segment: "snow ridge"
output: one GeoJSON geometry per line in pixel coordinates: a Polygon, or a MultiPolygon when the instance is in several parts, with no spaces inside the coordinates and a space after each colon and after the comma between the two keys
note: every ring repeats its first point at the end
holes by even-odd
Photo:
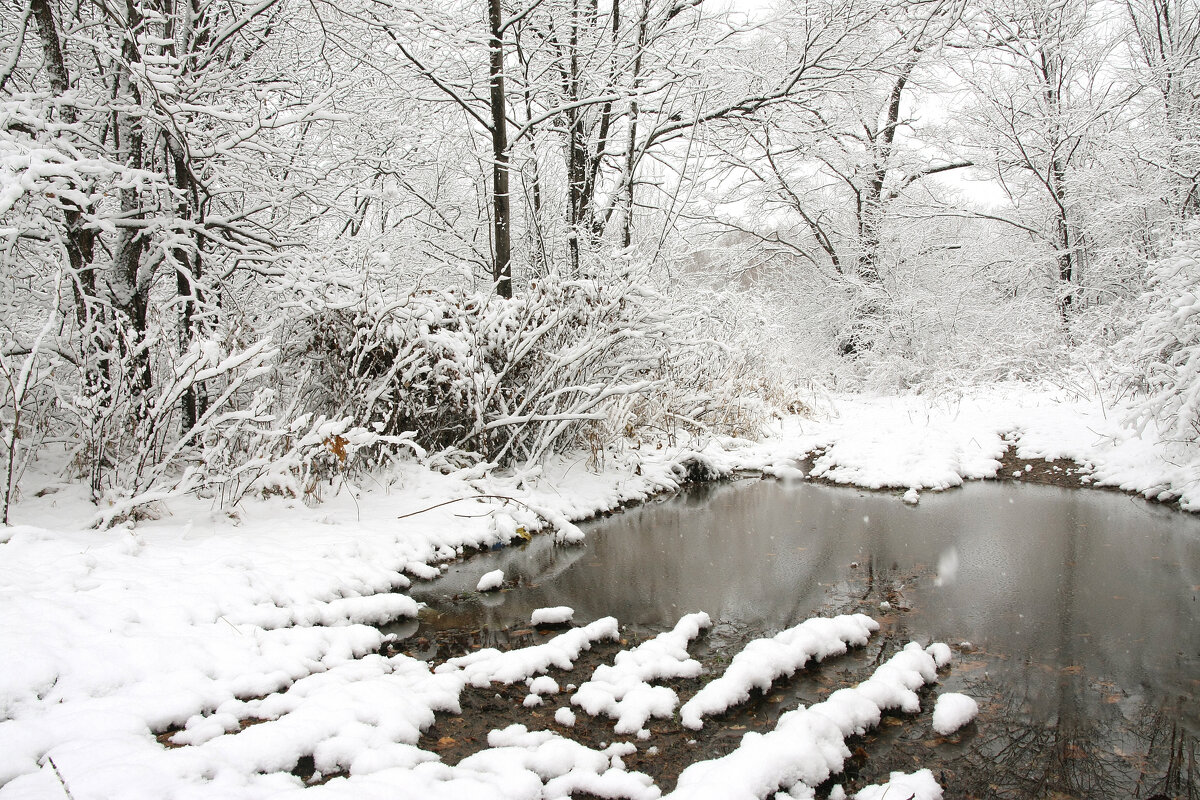
{"type": "Polygon", "coordinates": [[[854,795],[855,800],[892,800],[892,798],[909,798],[909,800],[942,800],[943,791],[929,769],[922,769],[911,773],[891,772],[887,784],[867,786],[854,795]]]}
{"type": "Polygon", "coordinates": [[[571,629],[542,644],[505,652],[490,647],[468,655],[451,659],[435,668],[434,672],[440,674],[462,670],[466,683],[481,688],[493,683],[511,684],[544,672],[552,666],[569,671],[582,651],[590,648],[592,643],[605,639],[619,639],[617,620],[612,616],[599,619],[583,627],[571,629]]]}
{"type": "Polygon", "coordinates": [[[708,613],[700,612],[683,616],[672,630],[661,634],[630,650],[622,650],[616,654],[613,665],[601,665],[595,670],[591,679],[580,686],[570,701],[595,717],[602,714],[618,719],[614,731],[620,735],[639,732],[650,717],[669,717],[679,702],[676,693],[668,687],[650,685],[650,681],[663,678],[694,677],[700,674],[702,668],[699,662],[689,657],[686,645],[712,624],[708,613]]]}
{"type": "Polygon", "coordinates": [[[776,679],[793,674],[811,660],[820,661],[829,656],[845,653],[848,645],[862,646],[880,625],[863,613],[826,618],[811,618],[770,638],[755,639],[736,655],[723,675],[707,684],[680,709],[683,726],[696,730],[703,727],[703,717],[721,712],[748,699],[750,691],[755,688],[765,692],[776,679]]]}
{"type": "Polygon", "coordinates": [[[457,768],[502,773],[519,769],[533,773],[546,782],[544,792],[533,796],[551,798],[568,797],[575,793],[586,792],[600,797],[627,798],[631,800],[655,800],[662,793],[644,773],[626,771],[619,758],[590,748],[550,731],[528,731],[524,725],[515,724],[503,729],[490,732],[488,738],[489,749],[463,759],[457,768]]]}
{"type": "Polygon", "coordinates": [[[845,737],[862,733],[878,724],[884,711],[894,709],[914,714],[921,709],[916,689],[937,679],[938,658],[913,641],[875,670],[871,677],[856,687],[837,690],[821,703],[787,712],[780,717],[775,729],[765,734],[747,732],[737,749],[725,756],[692,764],[681,773],[675,791],[665,797],[677,800],[761,800],[775,790],[799,784],[815,787],[842,769],[850,753],[845,743],[845,737]]]}

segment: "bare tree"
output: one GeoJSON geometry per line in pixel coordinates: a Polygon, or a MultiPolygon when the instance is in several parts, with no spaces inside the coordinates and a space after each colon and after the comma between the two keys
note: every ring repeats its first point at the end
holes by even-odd
{"type": "Polygon", "coordinates": [[[1200,83],[1200,6],[1188,0],[1128,0],[1124,3],[1132,35],[1133,51],[1142,82],[1152,89],[1156,100],[1151,118],[1151,131],[1159,130],[1167,141],[1165,156],[1159,163],[1151,155],[1150,160],[1167,173],[1173,186],[1173,213],[1185,219],[1200,216],[1200,94],[1196,88],[1200,83]]]}
{"type": "Polygon", "coordinates": [[[1130,94],[1109,75],[1110,56],[1116,40],[1099,21],[1103,10],[1084,0],[1059,3],[1019,1],[976,9],[968,20],[976,48],[965,74],[974,91],[977,144],[995,153],[990,165],[996,180],[1012,198],[1012,208],[991,216],[1039,239],[1051,252],[1053,261],[1053,289],[1061,318],[1066,321],[1077,300],[1089,248],[1080,218],[1084,196],[1075,177],[1096,153],[1094,146],[1128,100],[1130,94]],[[1026,209],[1040,211],[1040,218],[1028,216],[1026,209]]]}
{"type": "Polygon", "coordinates": [[[927,124],[917,123],[911,93],[915,74],[924,61],[939,54],[944,37],[957,25],[962,9],[958,2],[937,2],[899,11],[878,7],[853,42],[843,42],[843,52],[858,52],[860,61],[837,85],[826,86],[824,92],[766,112],[745,123],[723,150],[727,179],[744,180],[739,193],[755,198],[753,207],[764,210],[767,224],[740,215],[724,217],[724,225],[757,239],[762,247],[808,264],[826,280],[841,285],[856,298],[846,329],[840,335],[843,354],[852,355],[870,347],[872,332],[884,310],[884,235],[892,207],[907,190],[933,176],[972,166],[972,160],[956,155],[957,147],[927,124]]]}

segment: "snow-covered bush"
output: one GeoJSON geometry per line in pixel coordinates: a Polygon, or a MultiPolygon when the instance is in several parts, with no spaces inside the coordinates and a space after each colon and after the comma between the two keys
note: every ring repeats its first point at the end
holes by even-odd
{"type": "Polygon", "coordinates": [[[1130,378],[1130,384],[1140,400],[1132,409],[1128,422],[1142,432],[1150,422],[1156,423],[1163,438],[1189,442],[1200,441],[1200,222],[1193,221],[1177,238],[1169,254],[1149,265],[1147,287],[1144,297],[1147,313],[1139,329],[1127,341],[1138,369],[1130,378]]]}
{"type": "Polygon", "coordinates": [[[758,379],[747,360],[717,340],[719,322],[697,306],[673,301],[630,280],[565,280],[548,275],[510,300],[458,290],[420,290],[393,302],[365,299],[354,309],[317,310],[288,330],[284,363],[300,368],[303,411],[351,419],[358,425],[392,436],[411,432],[415,441],[428,451],[452,451],[496,462],[535,460],[553,451],[578,447],[601,449],[620,436],[632,438],[648,427],[668,436],[684,433],[753,433],[765,407],[747,389],[758,379]]]}
{"type": "Polygon", "coordinates": [[[50,420],[56,401],[54,381],[55,359],[47,351],[53,348],[52,334],[58,321],[57,305],[52,303],[39,327],[27,335],[0,321],[0,524],[8,524],[10,506],[22,474],[53,424],[50,420]]]}

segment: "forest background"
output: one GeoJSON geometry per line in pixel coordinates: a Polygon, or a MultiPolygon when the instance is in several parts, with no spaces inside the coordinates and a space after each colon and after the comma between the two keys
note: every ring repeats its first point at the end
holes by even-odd
{"type": "Polygon", "coordinates": [[[744,9],[691,0],[505,0],[435,2],[383,0],[2,0],[0,51],[0,483],[5,521],[29,464],[50,453],[88,487],[101,525],[147,513],[176,496],[196,493],[230,506],[249,494],[277,492],[318,500],[320,482],[415,456],[434,469],[520,465],[583,447],[595,462],[658,443],[724,435],[754,436],[771,416],[805,410],[814,394],[831,389],[940,393],[1003,380],[1040,381],[1121,403],[1134,430],[1194,450],[1200,429],[1200,12],[1196,0],[915,0],[798,0],[744,9]]]}

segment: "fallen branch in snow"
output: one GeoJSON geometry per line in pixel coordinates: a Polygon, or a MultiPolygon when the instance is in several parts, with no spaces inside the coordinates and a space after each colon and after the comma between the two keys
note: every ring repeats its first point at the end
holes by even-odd
{"type": "Polygon", "coordinates": [[[414,516],[455,503],[468,500],[484,500],[489,499],[515,503],[528,510],[560,534],[559,541],[574,542],[582,539],[582,534],[566,517],[533,506],[523,501],[508,496],[489,494],[478,494],[446,501],[415,511],[400,515],[395,519],[403,519],[414,516]]]}
{"type": "Polygon", "coordinates": [[[54,762],[51,756],[47,755],[47,760],[52,768],[66,795],[69,800],[74,800],[74,797],[58,767],[54,762]]]}
{"type": "Polygon", "coordinates": [[[514,502],[521,505],[540,516],[539,512],[534,508],[523,502],[507,496],[480,494],[449,500],[415,511],[400,515],[395,519],[403,519],[421,514],[448,505],[468,500],[487,499],[496,499],[514,502]]]}

